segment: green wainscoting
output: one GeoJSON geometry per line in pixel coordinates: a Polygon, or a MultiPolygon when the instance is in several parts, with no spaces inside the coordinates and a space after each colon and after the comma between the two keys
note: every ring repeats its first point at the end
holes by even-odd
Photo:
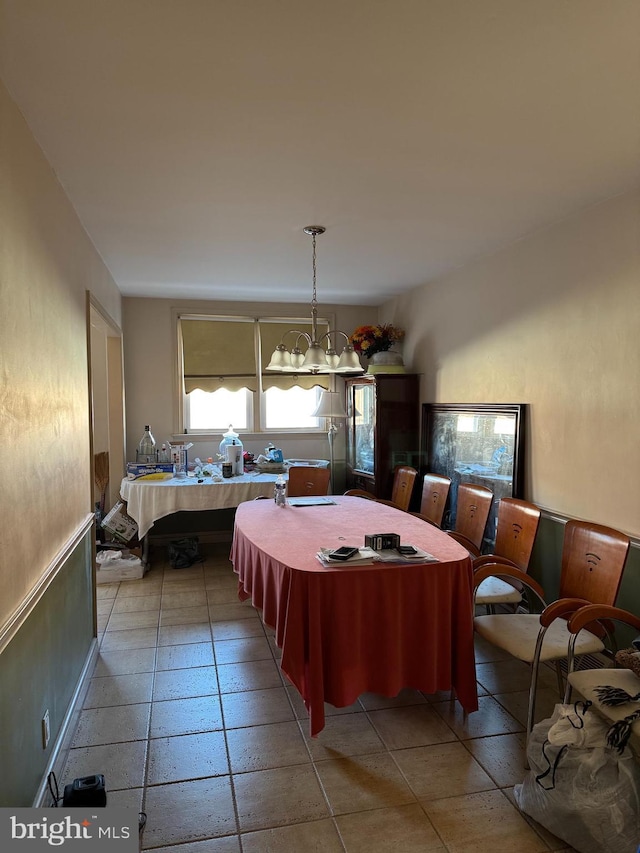
{"type": "Polygon", "coordinates": [[[23,624],[0,655],[0,737],[2,764],[0,779],[0,807],[29,807],[33,805],[82,674],[94,638],[93,613],[91,527],[65,561],[23,624]],[[47,750],[42,745],[41,720],[49,709],[51,734],[47,750]]]}

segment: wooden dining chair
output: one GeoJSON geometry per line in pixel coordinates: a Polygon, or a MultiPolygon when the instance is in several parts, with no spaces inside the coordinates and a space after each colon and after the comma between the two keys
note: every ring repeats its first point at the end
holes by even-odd
{"type": "MultiPolygon", "coordinates": [[[[540,662],[555,662],[560,702],[565,692],[559,661],[568,658],[570,635],[567,620],[583,606],[593,604],[614,606],[630,546],[629,537],[614,529],[583,521],[569,520],[565,528],[560,576],[559,599],[547,605],[543,588],[534,579],[508,561],[497,558],[479,568],[474,575],[474,586],[477,590],[489,576],[496,575],[514,580],[534,593],[543,605],[542,613],[525,612],[478,615],[474,619],[474,630],[488,642],[531,666],[531,675],[526,730],[528,736],[534,723],[536,692],[540,662]]],[[[591,631],[585,629],[576,634],[574,655],[596,654],[604,649],[603,632],[591,624],[591,631]]]]}
{"type": "Polygon", "coordinates": [[[637,755],[640,745],[640,651],[633,647],[624,653],[618,652],[615,657],[615,665],[575,670],[575,646],[580,632],[585,628],[593,628],[595,623],[599,623],[610,636],[613,622],[622,623],[640,633],[640,620],[635,614],[623,609],[607,605],[594,604],[581,608],[569,619],[568,628],[570,634],[567,683],[564,698],[564,704],[571,703],[573,689],[584,699],[590,701],[594,710],[615,728],[609,732],[609,737],[615,738],[615,748],[625,747],[627,739],[637,755]],[[618,665],[619,657],[623,662],[618,665]]]}
{"type": "Polygon", "coordinates": [[[394,474],[391,499],[380,498],[362,489],[349,489],[343,495],[362,497],[368,499],[400,509],[404,511],[408,511],[412,495],[414,483],[418,475],[417,470],[410,466],[397,466],[394,470],[394,474]]]}
{"type": "Polygon", "coordinates": [[[486,525],[493,499],[493,494],[489,488],[471,483],[459,483],[457,490],[456,515],[454,529],[445,531],[463,545],[475,557],[480,555],[486,525]]]}
{"type": "Polygon", "coordinates": [[[451,485],[451,479],[446,476],[433,473],[426,473],[423,478],[421,499],[419,511],[419,515],[436,526],[441,527],[445,509],[451,485]]]}
{"type": "MultiPolygon", "coordinates": [[[[473,562],[474,572],[485,566],[497,562],[510,565],[525,573],[527,572],[539,525],[541,513],[539,508],[533,504],[516,498],[503,498],[499,501],[495,544],[492,553],[476,557],[473,562]]],[[[486,606],[488,611],[493,611],[498,604],[508,604],[515,608],[522,599],[521,586],[491,575],[476,590],[475,604],[486,606]]]]}
{"type": "Polygon", "coordinates": [[[289,467],[288,473],[287,496],[294,497],[312,495],[327,495],[330,481],[330,469],[327,467],[299,465],[289,467]]]}
{"type": "Polygon", "coordinates": [[[419,472],[414,467],[403,465],[397,465],[394,470],[391,498],[391,504],[404,511],[408,511],[412,496],[414,486],[419,472]]]}

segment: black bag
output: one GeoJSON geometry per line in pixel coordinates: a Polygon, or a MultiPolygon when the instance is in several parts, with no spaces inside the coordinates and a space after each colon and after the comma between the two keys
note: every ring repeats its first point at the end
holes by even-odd
{"type": "Polygon", "coordinates": [[[171,542],[169,546],[169,558],[170,566],[177,569],[189,567],[195,563],[202,562],[205,558],[198,553],[198,537],[185,538],[171,542]]]}

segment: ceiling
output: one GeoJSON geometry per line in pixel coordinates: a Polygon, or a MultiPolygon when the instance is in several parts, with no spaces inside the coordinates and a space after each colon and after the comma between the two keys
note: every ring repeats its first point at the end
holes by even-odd
{"type": "Polygon", "coordinates": [[[311,239],[301,229],[315,223],[328,229],[318,240],[318,302],[374,305],[502,247],[531,232],[640,184],[640,4],[635,0],[329,0],[316,4],[291,0],[0,0],[0,75],[53,168],[90,237],[125,296],[263,301],[308,302],[311,295],[311,239]]]}

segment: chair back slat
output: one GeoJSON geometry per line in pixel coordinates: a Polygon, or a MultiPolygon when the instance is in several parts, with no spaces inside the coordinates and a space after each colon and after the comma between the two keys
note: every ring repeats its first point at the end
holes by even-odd
{"type": "Polygon", "coordinates": [[[563,548],[560,587],[560,598],[580,597],[594,603],[614,606],[619,589],[630,546],[630,540],[628,536],[614,529],[593,523],[575,520],[569,520],[566,525],[563,548]]]}
{"type": "Polygon", "coordinates": [[[455,525],[455,531],[471,541],[479,551],[482,545],[483,537],[493,499],[493,493],[489,488],[471,483],[459,483],[457,491],[457,501],[455,525]]]}
{"type": "Polygon", "coordinates": [[[451,484],[451,479],[443,475],[426,473],[423,480],[421,502],[419,512],[431,522],[439,527],[441,526],[451,484]]]}

